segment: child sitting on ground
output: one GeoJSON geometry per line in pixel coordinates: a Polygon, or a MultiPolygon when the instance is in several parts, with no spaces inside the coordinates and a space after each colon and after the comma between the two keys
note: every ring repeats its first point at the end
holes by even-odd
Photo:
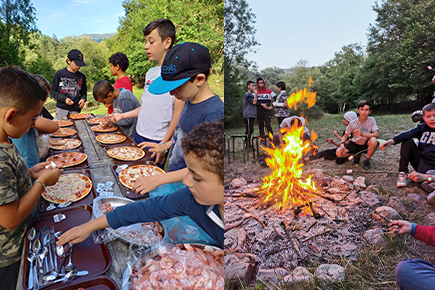
{"type": "Polygon", "coordinates": [[[19,271],[23,244],[25,233],[33,215],[34,208],[46,186],[54,185],[58,179],[60,171],[56,169],[44,169],[50,162],[39,163],[28,169],[22,156],[12,142],[11,144],[10,138],[19,138],[29,130],[39,115],[47,96],[47,91],[34,76],[14,66],[0,68],[0,117],[2,121],[0,125],[0,149],[0,247],[1,251],[0,260],[1,289],[15,289],[19,271]],[[35,183],[31,184],[31,179],[36,179],[35,183]]]}
{"type": "Polygon", "coordinates": [[[77,243],[84,241],[93,231],[110,227],[114,229],[140,222],[146,222],[159,221],[179,216],[188,216],[200,227],[215,240],[216,244],[223,248],[224,244],[224,186],[223,182],[224,170],[223,158],[224,154],[224,143],[223,120],[213,123],[207,122],[197,125],[190,133],[185,136],[181,142],[188,170],[182,182],[187,186],[166,196],[158,196],[119,207],[103,216],[92,220],[84,224],[69,230],[60,237],[57,244],[62,245],[68,242],[77,243]]]}
{"type": "Polygon", "coordinates": [[[358,103],[358,110],[359,118],[351,121],[346,129],[336,152],[337,157],[342,158],[347,158],[352,155],[354,155],[354,163],[358,166],[360,159],[361,153],[367,150],[366,160],[363,161],[363,167],[366,171],[371,169],[370,159],[377,148],[378,144],[378,128],[375,119],[369,116],[371,112],[371,104],[368,100],[363,100],[358,103]],[[352,139],[346,145],[345,143],[351,133],[353,135],[352,139]]]}
{"type": "MultiPolygon", "coordinates": [[[[417,289],[422,290],[427,290],[434,289],[435,281],[435,265],[421,259],[404,259],[395,267],[395,280],[401,290],[413,290],[417,289]]],[[[411,234],[414,238],[434,247],[435,245],[435,227],[431,226],[424,226],[402,220],[396,220],[394,221],[390,221],[389,225],[394,233],[401,235],[406,234],[411,234]]]]}
{"type": "MultiPolygon", "coordinates": [[[[112,86],[108,81],[104,80],[100,80],[95,83],[93,90],[93,95],[96,101],[103,104],[107,107],[113,104],[113,108],[118,110],[119,113],[128,112],[140,107],[141,105],[136,97],[132,92],[128,90],[123,88],[117,89],[112,86]]],[[[137,117],[133,117],[120,120],[117,123],[121,128],[123,132],[131,138],[134,139],[134,135],[136,130],[137,117]]],[[[107,119],[108,123],[110,120],[108,117],[107,119]]]]}
{"type": "MultiPolygon", "coordinates": [[[[348,158],[341,158],[337,157],[336,152],[336,148],[332,148],[334,149],[329,149],[325,150],[315,153],[315,155],[307,157],[303,160],[308,161],[324,158],[326,160],[335,160],[337,164],[341,164],[345,162],[348,158]]],[[[344,114],[343,119],[343,125],[347,127],[351,121],[357,119],[357,115],[354,111],[349,111],[344,114]]],[[[340,144],[334,141],[333,138],[329,138],[328,137],[327,142],[339,147],[340,144]]],[[[342,136],[341,136],[334,130],[333,134],[340,140],[341,140],[342,136]]],[[[352,135],[350,135],[345,143],[345,146],[351,138],[352,140],[352,135]]],[[[344,131],[342,135],[344,135],[346,131],[344,131]]]]}
{"type": "MultiPolygon", "coordinates": [[[[118,52],[109,57],[110,71],[112,75],[117,77],[117,78],[113,86],[115,89],[124,88],[132,92],[133,92],[132,85],[131,81],[125,72],[129,65],[129,61],[127,57],[124,53],[118,52]]],[[[113,105],[108,105],[108,114],[113,113],[113,105]]]]}
{"type": "Polygon", "coordinates": [[[424,122],[419,124],[414,128],[408,131],[400,133],[391,139],[384,142],[379,146],[383,149],[387,149],[390,145],[401,143],[399,167],[399,176],[397,184],[397,187],[405,187],[409,184],[410,179],[416,182],[425,182],[422,186],[423,189],[427,191],[434,191],[431,187],[425,186],[433,181],[429,171],[430,170],[435,168],[435,103],[431,103],[424,106],[423,110],[423,118],[424,122]],[[408,175],[408,165],[410,162],[415,171],[408,175]],[[419,142],[417,147],[412,138],[418,138],[419,142]]]}

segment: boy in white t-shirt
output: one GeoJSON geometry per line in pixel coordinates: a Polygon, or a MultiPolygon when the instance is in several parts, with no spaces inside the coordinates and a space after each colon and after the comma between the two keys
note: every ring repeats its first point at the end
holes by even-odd
{"type": "MultiPolygon", "coordinates": [[[[141,107],[128,112],[116,113],[112,114],[112,121],[117,122],[126,118],[138,117],[136,128],[136,132],[134,136],[134,141],[143,149],[150,149],[142,143],[151,142],[161,144],[165,144],[170,141],[174,133],[181,112],[185,102],[176,99],[169,93],[157,96],[149,92],[148,88],[151,83],[161,75],[161,66],[166,55],[175,40],[175,26],[169,19],[158,19],[148,24],[143,31],[146,42],[145,48],[148,59],[152,61],[157,60],[157,65],[149,70],[146,75],[144,90],[141,100],[141,107]]],[[[163,169],[168,152],[163,153],[152,153],[158,166],[163,169]]],[[[167,145],[167,150],[171,147],[167,145]]]]}
{"type": "Polygon", "coordinates": [[[358,103],[358,111],[359,117],[349,123],[338,147],[336,153],[337,157],[342,158],[347,158],[352,155],[355,155],[354,160],[354,164],[359,164],[361,153],[366,151],[366,160],[363,161],[363,168],[367,170],[371,169],[370,160],[371,157],[376,150],[379,144],[377,139],[378,135],[378,128],[375,119],[368,116],[371,112],[371,104],[368,100],[363,100],[358,103]],[[354,137],[345,145],[346,140],[351,133],[354,137]]]}

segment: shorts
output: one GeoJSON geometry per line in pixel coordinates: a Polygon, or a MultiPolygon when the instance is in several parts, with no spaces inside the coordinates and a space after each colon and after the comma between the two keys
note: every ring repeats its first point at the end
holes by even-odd
{"type": "Polygon", "coordinates": [[[368,149],[367,141],[364,145],[360,145],[355,143],[351,141],[349,141],[346,147],[346,148],[349,152],[350,153],[354,154],[364,150],[368,149]]]}

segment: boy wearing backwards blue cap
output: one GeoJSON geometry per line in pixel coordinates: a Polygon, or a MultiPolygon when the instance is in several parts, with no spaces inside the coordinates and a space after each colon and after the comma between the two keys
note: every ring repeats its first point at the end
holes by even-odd
{"type": "MultiPolygon", "coordinates": [[[[171,142],[171,149],[168,169],[168,173],[155,176],[146,177],[142,177],[137,180],[133,188],[136,193],[144,194],[154,189],[163,184],[181,182],[188,171],[185,162],[180,140],[186,135],[198,124],[209,121],[213,122],[224,118],[224,108],[222,100],[215,94],[210,89],[207,79],[210,72],[211,64],[211,59],[208,49],[204,46],[197,43],[193,43],[185,42],[173,47],[166,55],[162,65],[161,76],[152,83],[149,88],[150,92],[157,95],[169,92],[180,100],[185,101],[185,105],[181,113],[173,138],[171,142]]],[[[151,147],[150,152],[162,152],[168,149],[168,144],[159,144],[145,143],[145,145],[151,147]]]]}
{"type": "Polygon", "coordinates": [[[68,113],[79,113],[85,104],[87,97],[87,91],[86,76],[78,70],[83,66],[87,66],[83,59],[83,55],[78,49],[72,49],[68,54],[66,62],[67,62],[68,66],[56,72],[52,82],[51,96],[57,101],[56,106],[56,119],[60,119],[67,117],[68,113]]]}

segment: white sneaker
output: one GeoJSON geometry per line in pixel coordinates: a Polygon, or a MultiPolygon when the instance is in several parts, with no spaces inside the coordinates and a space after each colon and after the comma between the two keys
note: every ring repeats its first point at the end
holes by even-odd
{"type": "Polygon", "coordinates": [[[400,172],[399,175],[397,183],[397,187],[400,188],[405,187],[410,183],[410,179],[408,178],[406,173],[404,172],[400,172]]]}

